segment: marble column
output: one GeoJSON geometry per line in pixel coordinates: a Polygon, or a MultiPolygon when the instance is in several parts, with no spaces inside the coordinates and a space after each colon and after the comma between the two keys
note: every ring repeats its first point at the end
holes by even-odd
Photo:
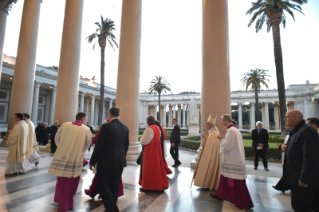
{"type": "Polygon", "coordinates": [[[183,123],[183,128],[186,128],[186,117],[185,113],[186,109],[186,104],[184,104],[183,107],[183,121],[182,125],[183,123]]]}
{"type": "Polygon", "coordinates": [[[181,125],[181,105],[180,104],[176,107],[178,107],[177,122],[178,120],[179,125],[181,125]]]}
{"type": "Polygon", "coordinates": [[[55,109],[56,93],[56,86],[53,86],[52,90],[51,101],[49,121],[49,125],[52,125],[54,122],[54,113],[55,109]]]}
{"type": "Polygon", "coordinates": [[[200,123],[200,104],[198,104],[197,107],[197,115],[198,123],[200,123]]]}
{"type": "Polygon", "coordinates": [[[162,126],[165,127],[167,126],[166,123],[167,122],[166,117],[166,110],[167,106],[168,105],[164,104],[163,113],[163,117],[162,126]]]}
{"type": "Polygon", "coordinates": [[[11,130],[15,123],[14,118],[14,114],[18,112],[22,112],[31,113],[32,107],[33,92],[35,75],[37,42],[38,34],[39,20],[41,0],[29,0],[24,2],[23,11],[20,31],[19,36],[18,48],[15,66],[14,76],[12,88],[9,113],[8,122],[8,130],[11,130]]]}
{"type": "Polygon", "coordinates": [[[99,101],[101,101],[101,99],[98,99],[98,101],[95,101],[95,111],[94,118],[94,122],[90,124],[94,125],[95,128],[95,125],[98,125],[98,121],[99,107],[99,101]]]}
{"type": "Polygon", "coordinates": [[[103,102],[103,107],[102,120],[102,124],[105,122],[106,118],[106,106],[105,99],[103,99],[104,103],[103,102]]]}
{"type": "Polygon", "coordinates": [[[308,99],[305,99],[303,102],[303,117],[305,120],[309,117],[308,110],[308,99]]]}
{"type": "Polygon", "coordinates": [[[109,108],[110,110],[113,106],[113,99],[110,99],[109,102],[109,108]]]}
{"type": "Polygon", "coordinates": [[[250,117],[250,127],[251,129],[255,129],[256,125],[255,116],[255,103],[251,102],[250,105],[251,116],[250,117]]]}
{"type": "MultiPolygon", "coordinates": [[[[85,104],[85,112],[87,115],[88,117],[89,113],[89,99],[86,99],[85,104]]],[[[89,120],[89,119],[88,118],[88,120],[89,120]]]]}
{"type": "Polygon", "coordinates": [[[33,102],[32,109],[31,120],[35,123],[37,123],[38,108],[39,96],[40,87],[41,83],[36,81],[35,81],[34,85],[34,89],[33,102]]]}
{"type": "Polygon", "coordinates": [[[80,105],[80,112],[84,112],[84,101],[85,93],[81,92],[81,96],[80,105]]]}
{"type": "Polygon", "coordinates": [[[168,116],[169,120],[168,121],[168,126],[171,127],[172,127],[172,105],[169,105],[169,112],[168,116]]]}
{"type": "Polygon", "coordinates": [[[280,130],[280,125],[279,110],[279,104],[278,102],[274,102],[274,118],[275,126],[275,130],[280,130]]]}
{"type": "MultiPolygon", "coordinates": [[[[186,118],[187,122],[186,126],[188,127],[188,126],[190,122],[190,111],[187,109],[186,108],[187,114],[187,120],[186,118]]],[[[187,107],[188,109],[188,106],[187,107]]]]}
{"type": "Polygon", "coordinates": [[[149,115],[153,115],[155,117],[156,116],[155,113],[155,105],[150,105],[149,108],[149,115]]]}
{"type": "Polygon", "coordinates": [[[201,99],[201,128],[205,127],[205,119],[211,114],[218,117],[216,124],[222,135],[228,129],[221,125],[220,117],[224,114],[231,114],[230,82],[229,73],[229,52],[228,19],[228,12],[227,0],[215,0],[213,1],[203,1],[203,17],[202,62],[202,76],[201,99]],[[214,93],[212,98],[212,90],[219,91],[214,93]]]}
{"type": "Polygon", "coordinates": [[[129,141],[130,143],[126,159],[129,161],[135,161],[138,157],[141,151],[141,147],[138,141],[138,135],[139,125],[138,121],[139,113],[139,106],[140,102],[139,97],[139,93],[140,59],[141,31],[142,0],[123,0],[122,5],[121,31],[119,57],[116,104],[120,109],[121,119],[122,122],[127,125],[130,130],[129,141]]]}
{"type": "Polygon", "coordinates": [[[91,112],[90,116],[91,120],[90,119],[90,123],[92,126],[94,122],[95,108],[95,97],[96,96],[92,95],[91,100],[91,112]]]}
{"type": "Polygon", "coordinates": [[[243,125],[242,110],[242,103],[238,103],[238,129],[243,129],[243,125]]]}
{"type": "Polygon", "coordinates": [[[268,130],[269,130],[269,126],[270,128],[269,123],[269,111],[268,102],[265,102],[265,121],[263,121],[264,123],[264,128],[268,130]]]}
{"type": "Polygon", "coordinates": [[[291,102],[287,102],[287,106],[288,112],[290,110],[297,109],[297,103],[291,102]],[[295,107],[296,105],[296,109],[295,107]]]}
{"type": "Polygon", "coordinates": [[[173,119],[176,118],[176,105],[172,105],[173,113],[173,119]]]}
{"type": "Polygon", "coordinates": [[[256,123],[258,121],[262,121],[265,126],[265,119],[266,121],[265,114],[265,103],[263,102],[261,103],[262,107],[262,112],[261,110],[262,114],[261,120],[256,120],[256,123]]]}
{"type": "Polygon", "coordinates": [[[82,31],[82,27],[83,5],[84,0],[66,0],[65,9],[63,29],[61,47],[59,67],[59,73],[57,81],[57,91],[55,113],[55,118],[61,123],[73,121],[75,118],[78,106],[78,102],[79,78],[80,78],[79,73],[80,57],[82,38],[81,39],[82,31]]]}

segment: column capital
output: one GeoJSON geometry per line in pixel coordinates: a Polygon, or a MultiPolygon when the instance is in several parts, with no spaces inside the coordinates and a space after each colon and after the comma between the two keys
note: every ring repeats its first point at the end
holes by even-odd
{"type": "Polygon", "coordinates": [[[42,83],[43,82],[35,81],[34,84],[35,87],[39,88],[42,83]]]}
{"type": "Polygon", "coordinates": [[[81,97],[84,97],[86,95],[84,94],[86,93],[82,92],[80,93],[81,97]]]}
{"type": "Polygon", "coordinates": [[[250,102],[250,104],[249,102],[250,106],[254,106],[255,104],[255,102],[250,102]]]}
{"type": "Polygon", "coordinates": [[[237,102],[238,106],[242,106],[243,104],[243,102],[237,102]]]}
{"type": "Polygon", "coordinates": [[[0,10],[1,10],[7,13],[7,15],[10,10],[11,10],[13,2],[14,4],[18,1],[16,0],[0,0],[0,10]]]}

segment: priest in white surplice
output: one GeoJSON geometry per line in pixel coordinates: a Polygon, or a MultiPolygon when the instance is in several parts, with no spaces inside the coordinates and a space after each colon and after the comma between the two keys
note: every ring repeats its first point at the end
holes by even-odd
{"type": "Polygon", "coordinates": [[[31,154],[29,160],[31,164],[35,164],[35,166],[37,166],[40,160],[40,156],[37,151],[38,151],[38,147],[36,138],[35,131],[34,123],[30,120],[30,116],[28,113],[24,113],[23,115],[27,125],[28,125],[28,147],[31,151],[31,154]]]}
{"type": "Polygon", "coordinates": [[[28,126],[24,120],[23,119],[23,114],[21,113],[16,113],[14,118],[17,123],[14,126],[10,133],[8,140],[9,148],[9,152],[6,161],[6,167],[5,174],[9,174],[22,173],[27,171],[31,169],[31,165],[29,161],[30,153],[31,149],[30,151],[28,144],[28,126]]]}
{"type": "Polygon", "coordinates": [[[194,185],[204,188],[207,188],[211,190],[217,190],[218,188],[220,176],[221,159],[220,148],[220,140],[216,137],[220,134],[218,129],[215,125],[216,120],[217,116],[214,120],[210,115],[206,123],[206,129],[208,130],[208,134],[206,135],[203,134],[204,141],[203,141],[201,154],[199,157],[198,164],[194,176],[194,185]]]}

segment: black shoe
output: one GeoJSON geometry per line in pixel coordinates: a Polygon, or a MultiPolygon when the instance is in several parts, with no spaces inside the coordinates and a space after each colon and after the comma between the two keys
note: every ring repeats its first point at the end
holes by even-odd
{"type": "Polygon", "coordinates": [[[285,193],[285,190],[282,190],[275,187],[277,186],[272,186],[275,190],[280,191],[283,193],[285,193]]]}
{"type": "Polygon", "coordinates": [[[176,164],[172,165],[171,167],[175,168],[176,166],[176,164]]]}
{"type": "Polygon", "coordinates": [[[264,168],[265,171],[269,171],[269,169],[268,168],[264,168]]]}
{"type": "Polygon", "coordinates": [[[92,196],[87,193],[88,191],[88,189],[85,189],[84,191],[86,195],[90,196],[93,200],[94,198],[94,196],[92,196]]]}
{"type": "Polygon", "coordinates": [[[211,193],[209,195],[213,198],[220,201],[224,201],[222,199],[218,198],[215,194],[211,193]]]}
{"type": "Polygon", "coordinates": [[[40,162],[36,162],[35,165],[36,168],[37,166],[39,163],[40,162]]]}
{"type": "Polygon", "coordinates": [[[174,168],[178,168],[181,164],[181,162],[179,160],[176,165],[175,164],[174,168]]]}
{"type": "Polygon", "coordinates": [[[255,167],[254,166],[254,170],[257,170],[259,168],[255,167]]]}

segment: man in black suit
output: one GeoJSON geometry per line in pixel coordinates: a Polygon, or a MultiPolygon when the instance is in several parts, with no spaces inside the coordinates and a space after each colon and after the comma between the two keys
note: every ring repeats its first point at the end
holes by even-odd
{"type": "Polygon", "coordinates": [[[129,142],[129,131],[128,127],[119,120],[119,108],[114,107],[110,109],[109,114],[110,122],[102,124],[100,131],[99,137],[95,146],[90,162],[90,169],[93,170],[93,166],[97,165],[97,185],[99,189],[105,209],[109,212],[118,212],[119,210],[116,204],[118,196],[118,188],[120,180],[124,167],[126,167],[126,155],[128,150],[129,142]]]}
{"type": "Polygon", "coordinates": [[[174,160],[174,165],[171,167],[177,168],[181,165],[181,161],[180,163],[179,158],[178,147],[181,141],[180,134],[180,127],[177,122],[177,120],[175,117],[172,121],[174,127],[172,131],[170,141],[171,145],[170,152],[171,155],[174,160]]]}
{"type": "Polygon", "coordinates": [[[303,118],[303,114],[298,110],[291,110],[286,113],[285,120],[287,126],[292,128],[288,142],[288,146],[285,152],[284,162],[284,166],[287,166],[287,173],[286,178],[289,184],[291,192],[291,200],[292,208],[297,212],[302,212],[319,211],[318,203],[319,201],[319,165],[319,159],[318,155],[319,149],[319,137],[317,131],[312,127],[306,124],[303,118]]]}
{"type": "Polygon", "coordinates": [[[253,169],[257,170],[258,168],[258,164],[259,156],[260,154],[263,160],[264,169],[267,171],[269,171],[268,167],[267,158],[267,152],[269,136],[268,132],[266,129],[262,128],[263,123],[259,121],[256,124],[257,128],[253,130],[252,131],[252,139],[253,141],[252,146],[254,149],[255,155],[255,159],[254,164],[255,168],[253,169]]]}
{"type": "Polygon", "coordinates": [[[59,127],[61,126],[59,125],[58,124],[58,120],[55,120],[54,123],[55,124],[51,126],[49,130],[50,134],[51,149],[51,153],[55,153],[55,152],[57,148],[55,141],[55,136],[57,132],[59,127]]]}

